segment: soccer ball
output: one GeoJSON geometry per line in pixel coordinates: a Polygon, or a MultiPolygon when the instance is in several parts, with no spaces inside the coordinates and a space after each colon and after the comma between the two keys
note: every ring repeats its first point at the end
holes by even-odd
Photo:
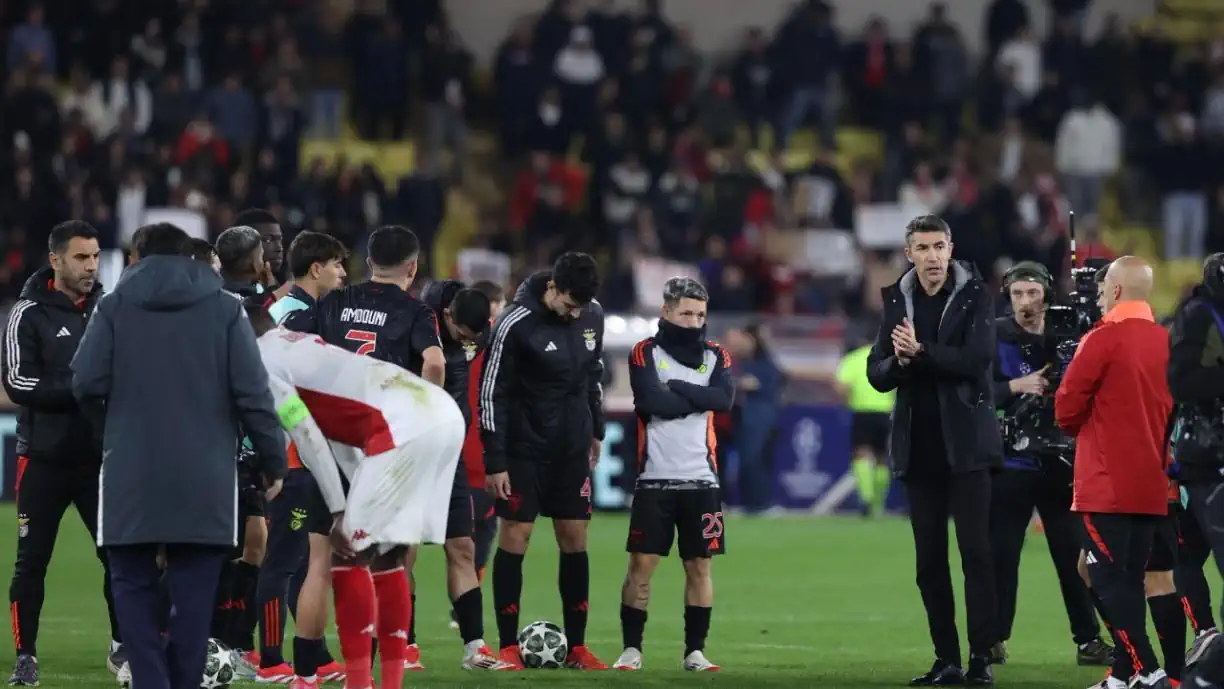
{"type": "Polygon", "coordinates": [[[216,639],[209,639],[206,660],[203,677],[201,683],[201,689],[228,689],[236,676],[230,650],[216,639]]]}
{"type": "Polygon", "coordinates": [[[535,621],[519,631],[518,639],[519,649],[524,666],[528,668],[546,668],[553,669],[562,667],[568,652],[568,641],[561,628],[549,621],[535,621]]]}

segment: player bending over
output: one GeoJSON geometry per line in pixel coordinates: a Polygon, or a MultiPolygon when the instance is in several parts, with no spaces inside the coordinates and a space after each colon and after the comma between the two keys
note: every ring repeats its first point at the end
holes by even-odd
{"type": "Polygon", "coordinates": [[[703,655],[713,604],[711,557],[725,552],[725,534],[713,431],[713,414],[732,408],[734,394],[729,353],[705,339],[708,295],[704,287],[690,278],[672,278],[665,283],[663,314],[657,335],[637,343],[630,354],[630,377],[636,411],[645,436],[640,442],[639,472],[634,493],[626,551],[631,555],[622,591],[621,620],[624,649],[613,668],[624,670],[642,669],[642,647],[651,579],[661,557],[668,556],[675,537],[685,573],[685,647],[682,668],[689,671],[717,671],[721,669],[703,655]]]}
{"type": "MultiPolygon", "coordinates": [[[[454,618],[458,625],[465,649],[462,665],[465,669],[483,669],[502,670],[511,667],[499,659],[484,642],[483,606],[481,589],[475,562],[474,524],[475,504],[463,463],[457,462],[450,498],[444,551],[446,560],[448,589],[452,602],[454,618]]],[[[434,310],[440,323],[439,332],[446,363],[444,388],[456,402],[465,418],[465,433],[471,414],[468,398],[468,364],[475,354],[477,341],[483,338],[489,328],[491,305],[487,295],[474,289],[465,288],[462,282],[453,279],[433,282],[422,295],[422,300],[434,310]]]]}
{"type": "MultiPolygon", "coordinates": [[[[335,553],[344,559],[331,568],[338,633],[347,674],[346,689],[373,689],[371,662],[373,637],[376,633],[381,657],[381,689],[398,689],[402,686],[411,606],[408,584],[401,564],[404,547],[445,541],[447,502],[465,430],[461,412],[445,391],[396,366],[325,344],[321,338],[276,327],[265,309],[249,304],[247,310],[255,330],[283,421],[298,448],[300,458],[314,476],[322,500],[334,521],[329,533],[335,553]],[[340,457],[322,449],[325,437],[340,457]],[[343,489],[341,470],[349,481],[348,496],[343,489]]],[[[306,611],[306,592],[299,603],[299,625],[314,624],[310,632],[321,637],[325,612],[306,611]]],[[[315,689],[318,678],[301,659],[295,658],[298,676],[293,689],[315,689]]],[[[323,576],[324,557],[311,557],[307,578],[323,576]]]]}

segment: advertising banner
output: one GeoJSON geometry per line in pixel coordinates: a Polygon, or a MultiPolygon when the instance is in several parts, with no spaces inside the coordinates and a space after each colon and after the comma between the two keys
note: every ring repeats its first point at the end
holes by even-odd
{"type": "MultiPolygon", "coordinates": [[[[857,488],[854,474],[851,470],[852,448],[850,430],[851,414],[847,408],[833,405],[794,405],[783,408],[779,416],[773,461],[773,504],[792,510],[807,510],[820,516],[843,511],[857,511],[861,505],[857,497],[857,488]]],[[[888,497],[888,509],[897,509],[903,505],[902,492],[895,484],[888,497]]]]}

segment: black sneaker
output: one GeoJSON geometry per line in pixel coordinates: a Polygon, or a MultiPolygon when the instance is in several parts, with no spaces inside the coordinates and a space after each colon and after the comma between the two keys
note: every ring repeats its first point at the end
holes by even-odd
{"type": "Polygon", "coordinates": [[[108,654],[107,663],[108,670],[113,674],[118,674],[120,670],[127,661],[126,649],[121,645],[108,654]]]}
{"type": "Polygon", "coordinates": [[[39,676],[38,663],[36,657],[29,655],[19,655],[16,659],[14,670],[8,682],[9,686],[24,686],[31,687],[40,685],[39,676]]]}
{"type": "Polygon", "coordinates": [[[960,667],[938,658],[929,671],[923,675],[910,679],[909,686],[951,686],[964,684],[964,674],[960,667]]]}
{"type": "Polygon", "coordinates": [[[1079,645],[1076,654],[1077,664],[1081,666],[1112,666],[1114,659],[1114,648],[1098,637],[1089,642],[1079,645]]]}
{"type": "Polygon", "coordinates": [[[994,665],[999,665],[1006,664],[1008,658],[1006,646],[1006,642],[1000,641],[991,647],[989,654],[990,663],[994,665]]]}

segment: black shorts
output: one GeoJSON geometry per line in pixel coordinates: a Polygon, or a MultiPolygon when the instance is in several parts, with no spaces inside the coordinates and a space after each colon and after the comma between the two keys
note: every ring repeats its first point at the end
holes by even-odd
{"type": "Polygon", "coordinates": [[[281,494],[267,504],[271,522],[270,529],[283,530],[293,533],[326,535],[330,533],[333,522],[330,511],[312,474],[305,469],[292,469],[286,477],[281,494]]]}
{"type": "Polygon", "coordinates": [[[539,461],[510,461],[507,467],[510,482],[511,494],[508,500],[497,500],[496,515],[511,521],[531,523],[539,516],[564,520],[590,520],[592,505],[589,461],[585,455],[568,461],[545,462],[539,461]]]}
{"type": "Polygon", "coordinates": [[[1176,566],[1178,559],[1177,555],[1179,550],[1178,537],[1177,517],[1170,504],[1170,514],[1166,517],[1160,519],[1155,530],[1152,546],[1145,569],[1146,572],[1161,572],[1172,571],[1176,566]]]}
{"type": "Polygon", "coordinates": [[[725,532],[720,488],[714,487],[701,487],[684,484],[673,486],[657,486],[652,484],[638,487],[633,494],[629,531],[626,547],[626,552],[668,556],[674,539],[678,542],[678,553],[682,560],[708,558],[725,552],[725,532]]]}
{"type": "Polygon", "coordinates": [[[246,462],[239,462],[238,467],[239,497],[239,517],[244,521],[248,518],[266,516],[266,503],[263,485],[259,474],[256,469],[246,462]]]}
{"type": "Polygon", "coordinates": [[[853,450],[862,447],[869,447],[875,452],[877,459],[884,459],[888,454],[891,431],[891,419],[889,413],[869,412],[856,412],[852,414],[851,437],[853,450]]]}
{"type": "Polygon", "coordinates": [[[474,530],[477,530],[490,521],[496,522],[496,515],[495,500],[483,487],[479,488],[473,487],[469,485],[469,489],[472,499],[474,523],[474,530]]]}
{"type": "Polygon", "coordinates": [[[445,538],[447,540],[472,536],[474,524],[474,505],[472,497],[472,492],[468,484],[466,473],[462,461],[460,461],[453,483],[449,504],[445,538]]]}

